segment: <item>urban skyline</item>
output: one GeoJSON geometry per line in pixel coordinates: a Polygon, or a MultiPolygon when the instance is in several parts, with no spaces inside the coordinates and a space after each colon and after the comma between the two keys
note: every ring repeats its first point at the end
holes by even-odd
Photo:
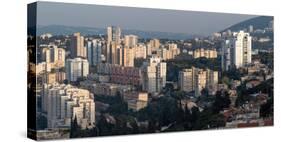
{"type": "Polygon", "coordinates": [[[249,24],[239,27],[235,30],[228,29],[224,31],[214,31],[211,35],[182,40],[154,38],[144,38],[133,33],[123,33],[123,27],[113,24],[105,24],[106,34],[94,34],[84,35],[77,31],[67,35],[52,35],[52,33],[44,33],[33,38],[29,36],[28,41],[35,44],[28,44],[28,56],[29,62],[28,69],[30,84],[28,90],[35,95],[36,109],[35,128],[29,134],[39,140],[51,139],[88,137],[166,132],[237,128],[268,126],[273,126],[273,87],[274,73],[273,54],[274,50],[273,43],[274,23],[273,19],[264,21],[265,25],[261,26],[249,24]]]}

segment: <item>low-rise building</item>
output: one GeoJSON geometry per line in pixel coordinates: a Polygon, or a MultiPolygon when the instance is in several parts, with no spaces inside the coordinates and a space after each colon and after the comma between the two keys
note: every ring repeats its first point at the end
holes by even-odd
{"type": "Polygon", "coordinates": [[[106,63],[103,63],[99,64],[97,69],[97,73],[101,75],[108,75],[110,79],[109,81],[110,83],[114,83],[126,85],[130,85],[141,86],[142,84],[142,75],[141,70],[140,68],[132,67],[126,67],[118,65],[110,64],[106,63]]]}
{"type": "Polygon", "coordinates": [[[141,109],[146,107],[148,103],[148,93],[146,92],[132,92],[128,91],[130,92],[125,92],[123,93],[123,97],[124,101],[128,103],[128,109],[132,109],[134,111],[139,111],[141,109]]]}

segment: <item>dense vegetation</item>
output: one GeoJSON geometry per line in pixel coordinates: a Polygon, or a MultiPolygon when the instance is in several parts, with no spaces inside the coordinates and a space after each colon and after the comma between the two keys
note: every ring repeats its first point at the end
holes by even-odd
{"type": "Polygon", "coordinates": [[[210,107],[206,107],[200,111],[200,108],[195,106],[189,109],[181,104],[183,97],[178,97],[174,95],[166,95],[162,97],[153,99],[146,108],[139,110],[141,111],[135,112],[127,109],[127,105],[119,96],[107,97],[101,97],[95,98],[100,101],[105,101],[109,103],[110,107],[102,114],[97,123],[96,127],[91,129],[81,130],[77,124],[75,118],[72,123],[71,133],[71,137],[85,137],[92,136],[121,135],[128,134],[149,133],[164,132],[188,130],[198,130],[214,128],[214,129],[222,127],[225,125],[224,117],[220,112],[223,108],[228,108],[230,103],[229,95],[225,93],[218,92],[214,97],[214,101],[210,107]],[[108,121],[108,116],[113,116],[110,118],[114,118],[114,122],[108,121]],[[136,123],[141,122],[148,124],[145,126],[141,126],[136,123]]]}
{"type": "Polygon", "coordinates": [[[201,58],[194,59],[192,58],[188,55],[181,55],[175,59],[167,61],[167,80],[170,81],[176,81],[179,79],[177,78],[179,71],[183,70],[182,69],[194,67],[203,69],[207,69],[208,68],[212,70],[216,70],[216,71],[220,70],[220,58],[213,59],[201,58]]]}

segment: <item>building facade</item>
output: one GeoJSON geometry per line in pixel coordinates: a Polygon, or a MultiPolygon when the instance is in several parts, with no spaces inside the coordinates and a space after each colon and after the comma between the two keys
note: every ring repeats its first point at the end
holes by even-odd
{"type": "Polygon", "coordinates": [[[47,128],[51,128],[70,127],[73,120],[76,119],[78,124],[82,129],[91,128],[95,126],[95,109],[94,96],[88,90],[82,89],[77,88],[70,85],[60,84],[55,83],[55,84],[48,85],[46,84],[44,85],[42,101],[42,107],[43,111],[47,113],[47,128]]]}
{"type": "Polygon", "coordinates": [[[87,50],[85,46],[84,45],[84,37],[80,35],[82,34],[79,33],[75,33],[71,36],[70,41],[70,54],[71,58],[81,57],[83,58],[87,58],[87,50]]]}
{"type": "Polygon", "coordinates": [[[161,91],[164,86],[165,88],[166,82],[166,63],[161,60],[161,58],[154,56],[152,56],[148,61],[143,64],[143,71],[144,77],[143,89],[149,92],[150,93],[156,93],[161,91]]]}
{"type": "Polygon", "coordinates": [[[214,71],[209,69],[201,69],[193,67],[192,68],[184,69],[183,70],[179,72],[178,80],[178,84],[180,88],[180,90],[187,92],[191,92],[194,91],[195,95],[196,96],[200,96],[203,89],[205,89],[209,92],[208,93],[212,95],[215,94],[218,88],[218,71],[214,71]]]}
{"type": "Polygon", "coordinates": [[[120,84],[129,85],[141,86],[143,81],[142,73],[140,68],[132,67],[127,67],[105,63],[102,63],[97,66],[97,73],[100,75],[108,75],[110,78],[110,82],[112,83],[116,83],[120,84]]]}
{"type": "Polygon", "coordinates": [[[222,45],[222,70],[229,70],[231,66],[232,67],[239,68],[251,63],[252,61],[252,38],[249,33],[243,32],[245,31],[241,31],[239,32],[234,32],[232,37],[229,39],[224,41],[222,45]]]}
{"type": "Polygon", "coordinates": [[[124,43],[125,47],[133,47],[137,46],[138,42],[138,36],[134,35],[125,35],[124,38],[124,43]]]}
{"type": "Polygon", "coordinates": [[[217,58],[217,52],[215,48],[209,49],[200,48],[193,51],[193,58],[197,59],[195,58],[200,58],[204,57],[209,59],[210,58],[217,58]]]}
{"type": "Polygon", "coordinates": [[[51,69],[54,69],[61,68],[65,67],[65,50],[63,48],[59,48],[55,45],[48,45],[48,46],[41,49],[41,62],[45,62],[45,63],[50,65],[51,69]]]}
{"type": "Polygon", "coordinates": [[[100,41],[96,39],[95,39],[91,41],[88,41],[87,44],[87,58],[89,62],[89,63],[91,66],[95,66],[101,62],[102,60],[102,45],[101,41],[100,41]]]}
{"type": "Polygon", "coordinates": [[[75,59],[67,59],[66,64],[66,79],[69,81],[76,81],[80,78],[83,77],[87,77],[87,76],[89,73],[89,64],[87,60],[85,59],[77,58],[73,58],[75,59]]]}

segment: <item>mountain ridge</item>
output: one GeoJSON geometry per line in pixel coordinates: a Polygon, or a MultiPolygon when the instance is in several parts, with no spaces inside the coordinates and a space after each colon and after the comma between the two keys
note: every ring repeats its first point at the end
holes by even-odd
{"type": "MultiPolygon", "coordinates": [[[[80,26],[82,27],[74,26],[55,25],[51,25],[45,26],[39,25],[37,28],[37,34],[41,35],[42,34],[47,33],[51,33],[54,35],[69,35],[74,33],[75,32],[79,32],[84,35],[100,35],[98,34],[105,35],[106,33],[106,28],[86,27],[80,26]]],[[[177,33],[165,32],[153,31],[149,31],[130,29],[122,29],[122,34],[134,34],[144,38],[159,38],[166,39],[164,38],[175,39],[189,39],[196,36],[196,37],[200,35],[195,35],[184,33],[177,33]]]]}
{"type": "Polygon", "coordinates": [[[230,29],[232,31],[236,31],[241,30],[245,28],[247,28],[251,25],[252,25],[254,29],[263,29],[267,27],[269,23],[269,22],[273,20],[273,16],[257,16],[259,17],[255,17],[238,23],[232,25],[228,27],[221,31],[222,32],[226,31],[230,29]]]}

